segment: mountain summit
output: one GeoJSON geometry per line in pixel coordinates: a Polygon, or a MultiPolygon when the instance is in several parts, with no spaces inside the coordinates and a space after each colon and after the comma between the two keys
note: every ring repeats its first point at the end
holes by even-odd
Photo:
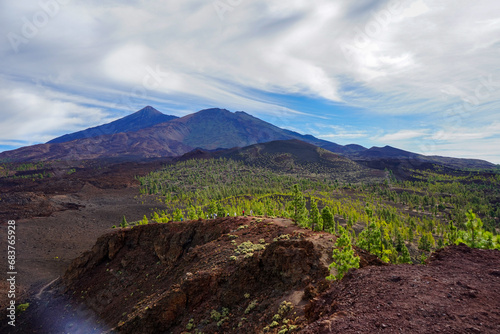
{"type": "Polygon", "coordinates": [[[51,140],[47,144],[68,142],[77,139],[90,138],[105,135],[109,135],[124,132],[131,132],[136,131],[156,125],[177,118],[177,116],[165,115],[154,108],[150,106],[146,106],[146,107],[130,115],[106,124],[69,134],[64,135],[51,140]]]}

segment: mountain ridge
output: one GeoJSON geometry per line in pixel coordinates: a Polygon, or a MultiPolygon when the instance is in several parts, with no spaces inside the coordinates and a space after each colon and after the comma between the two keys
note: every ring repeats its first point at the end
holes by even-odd
{"type": "MultiPolygon", "coordinates": [[[[164,115],[152,107],[148,106],[137,112],[112,122],[56,138],[45,144],[34,145],[0,153],[0,159],[10,161],[65,160],[78,160],[104,158],[122,158],[133,159],[180,156],[197,148],[208,150],[239,148],[266,142],[296,139],[344,156],[354,161],[362,161],[367,166],[373,168],[373,161],[386,159],[416,161],[440,164],[455,168],[478,168],[489,169],[498,168],[494,164],[481,160],[453,158],[434,156],[426,156],[388,146],[366,148],[357,144],[341,145],[320,139],[308,134],[304,135],[290,130],[280,128],[242,111],[232,112],[226,109],[214,108],[205,109],[182,117],[164,115]]],[[[377,164],[378,168],[384,168],[384,164],[377,164]]]]}

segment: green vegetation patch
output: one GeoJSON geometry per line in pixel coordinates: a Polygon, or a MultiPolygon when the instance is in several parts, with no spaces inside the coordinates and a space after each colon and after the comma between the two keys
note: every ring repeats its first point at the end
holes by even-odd
{"type": "Polygon", "coordinates": [[[252,254],[257,251],[263,250],[267,247],[266,246],[265,244],[255,244],[250,241],[245,241],[238,245],[236,249],[235,250],[235,254],[238,255],[243,255],[252,254]]]}

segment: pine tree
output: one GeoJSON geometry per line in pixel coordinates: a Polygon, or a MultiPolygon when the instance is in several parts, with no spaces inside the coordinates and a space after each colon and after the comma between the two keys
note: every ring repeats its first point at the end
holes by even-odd
{"type": "Polygon", "coordinates": [[[410,264],[412,263],[410,254],[408,249],[404,242],[401,248],[401,254],[398,258],[397,262],[400,263],[406,263],[410,264]]]}
{"type": "Polygon", "coordinates": [[[310,212],[311,228],[315,231],[322,231],[323,229],[323,223],[318,209],[316,200],[315,199],[311,199],[311,208],[310,212]]]}
{"type": "Polygon", "coordinates": [[[298,184],[295,184],[294,187],[293,196],[293,200],[294,212],[293,217],[296,223],[301,227],[306,227],[307,221],[307,213],[306,202],[299,188],[298,184]]]}
{"type": "Polygon", "coordinates": [[[207,212],[211,218],[212,215],[217,213],[217,203],[215,201],[211,201],[207,210],[207,212]]]}
{"type": "Polygon", "coordinates": [[[182,212],[181,209],[178,208],[174,210],[173,215],[173,220],[175,221],[179,221],[183,220],[184,217],[182,212]]]}
{"type": "Polygon", "coordinates": [[[470,247],[474,248],[478,247],[478,237],[482,229],[483,224],[480,218],[476,217],[476,215],[471,211],[473,210],[468,210],[466,214],[467,218],[466,227],[468,230],[467,238],[468,244],[470,247]]]}
{"type": "Polygon", "coordinates": [[[219,202],[217,204],[217,212],[216,212],[218,217],[224,217],[226,213],[226,210],[223,205],[219,202]]]}
{"type": "Polygon", "coordinates": [[[122,217],[122,221],[119,226],[123,228],[127,226],[128,225],[125,215],[122,217]]]}
{"type": "Polygon", "coordinates": [[[199,207],[196,214],[198,217],[199,218],[205,218],[205,214],[202,208],[200,207],[199,207]]]}
{"type": "Polygon", "coordinates": [[[455,244],[456,241],[458,237],[457,230],[452,221],[451,220],[448,226],[449,230],[448,237],[449,244],[451,245],[455,244]]]}
{"type": "Polygon", "coordinates": [[[430,241],[427,233],[423,233],[418,243],[418,248],[425,251],[430,251],[431,245],[431,241],[430,241]]]}
{"type": "Polygon", "coordinates": [[[367,202],[365,206],[365,211],[370,221],[372,219],[373,215],[373,210],[369,204],[367,202]]]}
{"type": "Polygon", "coordinates": [[[342,279],[347,272],[351,268],[359,268],[360,257],[354,255],[354,251],[352,247],[350,238],[347,232],[343,227],[339,226],[339,231],[340,235],[337,239],[335,245],[332,256],[333,262],[330,264],[329,269],[335,268],[338,274],[334,275],[330,275],[326,278],[331,280],[342,279]]]}
{"type": "Polygon", "coordinates": [[[413,242],[414,238],[414,231],[411,226],[408,231],[408,240],[409,242],[413,242]]]}
{"type": "Polygon", "coordinates": [[[188,209],[187,216],[188,214],[188,219],[192,220],[196,220],[198,217],[197,212],[195,207],[191,205],[188,209]]]}
{"type": "Polygon", "coordinates": [[[379,257],[381,257],[383,253],[382,237],[380,229],[374,222],[371,222],[366,229],[361,232],[358,237],[357,246],[368,251],[369,252],[379,257]]]}
{"type": "Polygon", "coordinates": [[[420,260],[421,264],[426,264],[426,261],[428,257],[427,256],[424,251],[421,255],[421,256],[420,260]]]}
{"type": "Polygon", "coordinates": [[[403,236],[400,231],[398,227],[396,230],[396,237],[395,244],[396,242],[395,248],[397,252],[402,252],[403,250],[403,246],[405,246],[404,240],[403,236]]]}
{"type": "Polygon", "coordinates": [[[322,209],[321,214],[323,222],[323,226],[325,230],[335,234],[334,217],[328,206],[326,206],[322,209]]]}

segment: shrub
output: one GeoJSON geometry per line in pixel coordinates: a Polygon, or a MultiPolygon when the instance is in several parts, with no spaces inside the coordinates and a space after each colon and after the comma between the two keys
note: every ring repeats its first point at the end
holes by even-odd
{"type": "Polygon", "coordinates": [[[236,254],[252,254],[252,256],[255,251],[263,250],[265,249],[265,245],[259,244],[255,244],[250,241],[245,241],[238,245],[235,251],[236,254]]]}
{"type": "Polygon", "coordinates": [[[252,300],[254,301],[251,301],[247,307],[244,312],[246,314],[250,313],[257,305],[257,300],[252,300]]]}

